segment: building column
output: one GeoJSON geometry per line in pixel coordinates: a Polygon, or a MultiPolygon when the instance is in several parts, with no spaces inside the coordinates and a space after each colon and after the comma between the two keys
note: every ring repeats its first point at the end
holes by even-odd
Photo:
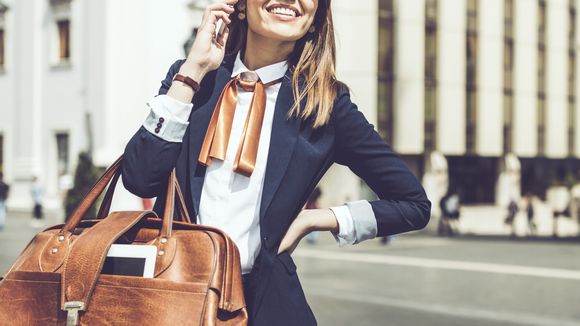
{"type": "Polygon", "coordinates": [[[13,158],[13,182],[8,206],[20,208],[32,207],[32,202],[30,194],[30,186],[33,176],[39,176],[42,170],[40,152],[41,147],[42,95],[42,57],[44,53],[42,45],[43,26],[42,25],[43,11],[46,5],[46,1],[38,0],[18,0],[13,3],[14,22],[13,30],[14,53],[18,54],[13,57],[14,91],[14,120],[13,137],[9,140],[13,142],[12,153],[8,153],[7,159],[13,158]]]}
{"type": "MultiPolygon", "coordinates": [[[[364,1],[358,2],[350,0],[337,0],[332,3],[337,40],[337,71],[338,79],[346,83],[352,90],[351,95],[352,99],[358,106],[370,123],[376,124],[377,114],[377,55],[378,33],[378,1],[364,1]]],[[[322,205],[340,205],[347,201],[362,199],[367,199],[362,189],[360,180],[346,167],[334,164],[328,171],[321,182],[322,192],[322,205]]]]}

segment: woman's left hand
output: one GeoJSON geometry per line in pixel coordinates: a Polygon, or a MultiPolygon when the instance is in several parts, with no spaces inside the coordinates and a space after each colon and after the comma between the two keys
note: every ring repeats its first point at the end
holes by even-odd
{"type": "Polygon", "coordinates": [[[301,211],[299,215],[295,219],[290,226],[283,239],[278,250],[278,254],[287,251],[291,254],[304,236],[313,231],[330,231],[335,234],[339,232],[338,223],[331,209],[306,209],[301,211]]]}

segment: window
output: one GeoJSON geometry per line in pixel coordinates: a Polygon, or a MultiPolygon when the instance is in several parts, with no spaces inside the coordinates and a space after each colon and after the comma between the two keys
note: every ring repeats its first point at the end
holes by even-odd
{"type": "Polygon", "coordinates": [[[513,123],[514,119],[513,96],[513,87],[514,51],[514,42],[513,33],[514,19],[513,15],[514,9],[514,5],[513,0],[505,0],[504,5],[504,80],[503,105],[504,117],[503,136],[504,144],[503,149],[504,153],[508,153],[512,151],[513,141],[513,123]]]}
{"type": "Polygon", "coordinates": [[[425,141],[424,145],[425,151],[428,153],[436,149],[437,142],[436,137],[437,131],[436,127],[437,109],[437,50],[438,46],[437,39],[437,21],[438,0],[427,0],[425,10],[425,72],[425,96],[424,100],[425,116],[425,141]]]}
{"type": "Polygon", "coordinates": [[[57,22],[58,31],[59,47],[59,57],[58,57],[60,61],[68,61],[70,58],[70,20],[61,20],[57,22]]]}
{"type": "Polygon", "coordinates": [[[4,4],[0,1],[0,71],[2,70],[5,65],[6,40],[5,25],[5,15],[9,8],[4,4]]]}
{"type": "Polygon", "coordinates": [[[2,134],[0,132],[0,173],[3,173],[4,171],[4,138],[2,134]]]}
{"type": "Polygon", "coordinates": [[[544,0],[539,0],[538,17],[538,39],[545,39],[546,33],[546,21],[547,17],[546,12],[546,1],[544,0]]]}
{"type": "Polygon", "coordinates": [[[0,27],[0,70],[5,64],[5,33],[4,29],[1,29],[0,27]]]}
{"type": "Polygon", "coordinates": [[[476,121],[477,115],[477,75],[478,41],[478,34],[477,30],[478,20],[478,0],[467,0],[467,20],[466,43],[466,150],[468,154],[474,154],[476,150],[476,145],[477,125],[476,121]]]}
{"type": "Polygon", "coordinates": [[[546,129],[545,123],[546,119],[546,101],[545,97],[542,93],[538,98],[537,109],[537,113],[538,127],[537,125],[538,142],[537,146],[538,148],[538,155],[545,155],[545,144],[546,132],[545,127],[546,129]]]}
{"type": "Polygon", "coordinates": [[[545,155],[546,121],[547,105],[545,97],[546,85],[546,51],[545,47],[546,41],[546,32],[545,34],[547,17],[546,6],[546,2],[543,0],[539,0],[538,7],[538,58],[537,69],[538,83],[537,87],[538,91],[537,118],[538,123],[537,126],[537,143],[538,155],[545,155]]]}
{"type": "Polygon", "coordinates": [[[57,152],[57,163],[58,175],[61,176],[69,173],[69,134],[64,132],[56,134],[57,152]]]}
{"type": "Polygon", "coordinates": [[[394,113],[394,82],[395,78],[394,71],[394,58],[395,30],[394,5],[393,0],[379,0],[379,27],[378,36],[379,38],[378,55],[378,128],[379,132],[385,141],[389,143],[393,143],[394,113]]]}

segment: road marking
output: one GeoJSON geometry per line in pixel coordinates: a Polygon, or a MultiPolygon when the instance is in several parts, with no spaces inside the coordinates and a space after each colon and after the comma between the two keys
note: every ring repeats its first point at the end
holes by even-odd
{"type": "Polygon", "coordinates": [[[392,307],[442,315],[465,318],[491,321],[500,324],[510,323],[523,325],[536,326],[580,326],[580,321],[569,319],[541,316],[528,313],[522,313],[482,309],[474,307],[467,307],[463,306],[435,304],[413,300],[397,299],[370,295],[366,294],[362,295],[354,292],[350,292],[342,290],[333,290],[318,288],[306,288],[309,295],[344,301],[392,307]]]}
{"type": "Polygon", "coordinates": [[[293,256],[303,258],[308,258],[366,263],[388,265],[395,265],[465,271],[514,275],[558,279],[575,280],[580,282],[580,270],[563,269],[536,267],[502,264],[450,260],[423,258],[406,257],[389,255],[362,253],[339,252],[327,250],[306,249],[296,250],[293,256]]]}

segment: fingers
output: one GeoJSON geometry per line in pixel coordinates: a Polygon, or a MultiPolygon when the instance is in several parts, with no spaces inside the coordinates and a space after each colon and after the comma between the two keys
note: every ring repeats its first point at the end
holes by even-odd
{"type": "Polygon", "coordinates": [[[217,21],[221,19],[226,24],[230,24],[231,22],[229,15],[234,12],[235,9],[231,6],[225,3],[217,3],[207,7],[202,20],[202,25],[201,29],[206,30],[211,33],[217,33],[216,29],[216,25],[217,21]]]}
{"type": "Polygon", "coordinates": [[[227,3],[215,3],[211,5],[209,5],[206,9],[206,11],[222,10],[230,13],[234,11],[234,6],[235,5],[227,3]]]}
{"type": "Polygon", "coordinates": [[[229,19],[229,14],[226,13],[221,11],[212,11],[210,17],[210,24],[213,24],[217,23],[218,19],[222,19],[226,24],[230,24],[231,22],[230,17],[229,19]]]}
{"type": "Polygon", "coordinates": [[[217,41],[220,46],[225,46],[225,44],[229,36],[229,29],[227,26],[226,28],[221,36],[222,37],[218,37],[217,41]]]}

